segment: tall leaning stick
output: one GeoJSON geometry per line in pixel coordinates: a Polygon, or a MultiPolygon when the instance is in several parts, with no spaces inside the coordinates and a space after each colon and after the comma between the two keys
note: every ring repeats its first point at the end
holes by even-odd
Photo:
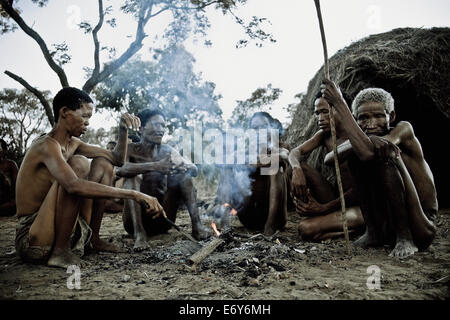
{"type": "MultiPolygon", "coordinates": [[[[349,238],[347,221],[346,216],[346,210],[345,201],[340,171],[339,163],[337,155],[337,150],[336,133],[334,115],[331,111],[331,107],[329,107],[329,114],[331,131],[333,148],[334,156],[335,154],[334,161],[335,166],[337,181],[341,205],[341,221],[342,221],[346,244],[347,254],[350,255],[350,245],[349,238]]],[[[320,0],[314,0],[317,12],[319,22],[324,55],[324,64],[325,78],[329,80],[329,68],[327,48],[325,35],[323,23],[320,6],[320,0]]]]}

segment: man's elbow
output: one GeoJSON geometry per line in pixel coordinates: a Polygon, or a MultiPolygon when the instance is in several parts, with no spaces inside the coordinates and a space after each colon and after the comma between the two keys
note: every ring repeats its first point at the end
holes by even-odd
{"type": "Polygon", "coordinates": [[[125,160],[123,158],[115,157],[114,158],[112,162],[113,165],[117,167],[121,167],[125,164],[125,160]]]}
{"type": "Polygon", "coordinates": [[[62,186],[66,191],[69,195],[77,195],[81,193],[83,188],[81,181],[81,179],[77,178],[79,179],[69,181],[62,184],[62,186]]]}

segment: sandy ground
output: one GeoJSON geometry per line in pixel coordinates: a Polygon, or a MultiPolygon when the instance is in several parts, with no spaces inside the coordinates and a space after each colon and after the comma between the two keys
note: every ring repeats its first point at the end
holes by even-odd
{"type": "MultiPolygon", "coordinates": [[[[450,298],[449,289],[450,242],[449,236],[450,210],[440,210],[437,221],[438,229],[437,237],[429,249],[404,260],[388,257],[389,248],[364,249],[352,248],[350,257],[346,255],[344,239],[319,243],[303,242],[297,235],[298,216],[294,213],[289,214],[286,230],[271,239],[256,236],[258,232],[250,232],[241,226],[238,221],[233,221],[234,240],[226,243],[218,248],[193,270],[188,263],[188,258],[200,248],[172,229],[166,234],[152,238],[151,249],[138,253],[132,252],[133,240],[124,231],[120,214],[106,214],[102,223],[101,236],[127,249],[126,253],[115,254],[107,253],[86,255],[84,259],[88,266],[81,268],[80,289],[69,289],[68,284],[76,284],[67,270],[36,265],[25,264],[13,253],[16,217],[0,217],[0,298],[18,300],[51,299],[88,300],[92,299],[157,300],[212,300],[235,299],[239,300],[356,299],[445,300],[450,298]],[[369,289],[367,285],[368,277],[375,275],[369,266],[378,266],[381,278],[379,289],[369,289]]],[[[177,222],[185,232],[190,232],[190,222],[187,210],[179,211],[177,222]]],[[[212,195],[199,193],[199,200],[212,202],[212,195]]]]}

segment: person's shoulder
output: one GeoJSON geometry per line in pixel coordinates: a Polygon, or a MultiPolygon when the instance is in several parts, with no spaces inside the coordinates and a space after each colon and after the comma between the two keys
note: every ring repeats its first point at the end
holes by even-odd
{"type": "Polygon", "coordinates": [[[411,130],[412,131],[413,131],[413,127],[411,123],[407,121],[399,121],[397,125],[394,127],[399,127],[411,130]]]}
{"type": "Polygon", "coordinates": [[[404,138],[401,140],[407,140],[414,139],[415,137],[414,129],[412,124],[410,122],[406,121],[400,121],[395,127],[390,130],[396,130],[402,133],[401,136],[404,138]]]}

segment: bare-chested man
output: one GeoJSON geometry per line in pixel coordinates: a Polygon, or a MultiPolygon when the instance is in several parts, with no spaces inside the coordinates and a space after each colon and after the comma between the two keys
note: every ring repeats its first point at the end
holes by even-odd
{"type": "Polygon", "coordinates": [[[223,202],[230,203],[237,212],[238,218],[245,227],[255,230],[263,230],[265,235],[273,235],[277,230],[281,230],[285,227],[287,214],[287,190],[286,173],[288,150],[272,143],[269,129],[278,129],[276,122],[271,115],[265,112],[257,112],[249,119],[249,129],[258,130],[262,129],[267,130],[268,136],[266,140],[262,140],[258,147],[257,154],[258,161],[257,165],[231,167],[226,165],[220,172],[218,191],[218,198],[223,202]],[[273,159],[278,156],[278,165],[275,172],[268,174],[262,174],[262,169],[269,158],[273,159]],[[246,188],[250,188],[250,190],[243,190],[246,188]],[[263,160],[264,156],[268,159],[263,160]]]}
{"type": "Polygon", "coordinates": [[[127,127],[139,127],[139,119],[127,114],[121,115],[118,147],[112,152],[83,142],[77,138],[86,131],[93,111],[92,100],[86,93],[76,88],[66,87],[59,91],[53,101],[53,112],[57,121],[51,131],[35,140],[25,156],[18,174],[16,193],[18,224],[15,243],[17,253],[25,262],[44,263],[50,266],[65,267],[82,263],[80,259],[71,249],[72,242],[76,241],[78,226],[85,225],[90,224],[92,231],[92,245],[100,251],[106,247],[98,238],[105,198],[121,198],[132,199],[147,206],[149,211],[158,216],[165,213],[156,198],[134,191],[109,187],[113,165],[123,165],[127,146],[127,127]],[[89,205],[91,197],[95,199],[92,212],[89,205]],[[87,158],[94,158],[91,165],[87,158]]]}
{"type": "MultiPolygon", "coordinates": [[[[322,240],[342,235],[342,222],[338,213],[341,209],[340,199],[337,190],[317,170],[306,163],[307,156],[315,149],[324,146],[328,152],[332,150],[332,142],[328,104],[319,91],[314,102],[314,112],[317,117],[319,129],[311,138],[292,150],[289,156],[289,161],[292,168],[291,191],[296,207],[296,212],[306,218],[299,223],[299,233],[304,240],[322,240]]],[[[346,214],[349,230],[355,231],[364,227],[364,222],[355,194],[353,178],[346,162],[340,164],[341,177],[347,209],[346,214]]],[[[337,141],[338,146],[348,138],[337,118],[335,122],[337,141]]]]}
{"type": "Polygon", "coordinates": [[[434,238],[436,229],[432,221],[438,209],[437,196],[432,173],[424,157],[420,143],[414,134],[411,124],[407,122],[400,122],[394,129],[389,126],[395,119],[394,100],[388,92],[379,88],[371,88],[363,90],[356,96],[352,104],[353,117],[337,88],[332,81],[324,81],[327,87],[323,90],[325,99],[336,108],[336,113],[344,127],[349,138],[351,149],[344,148],[337,153],[341,156],[348,156],[350,167],[354,173],[358,192],[361,200],[361,208],[366,224],[366,233],[354,243],[365,247],[383,244],[392,244],[394,248],[390,255],[403,258],[413,254],[419,249],[426,249],[434,238]]]}
{"type": "Polygon", "coordinates": [[[3,139],[0,139],[0,216],[7,216],[16,214],[15,189],[18,170],[18,167],[15,161],[6,158],[7,144],[3,139]]]}
{"type": "MultiPolygon", "coordinates": [[[[182,158],[178,152],[168,145],[161,142],[166,130],[166,124],[164,114],[159,110],[146,109],[139,113],[141,124],[140,130],[141,136],[140,142],[129,144],[126,163],[122,167],[117,169],[116,175],[128,178],[124,183],[124,188],[135,190],[154,196],[160,201],[169,219],[175,222],[177,212],[181,204],[185,204],[190,215],[192,226],[192,235],[197,239],[205,239],[209,234],[201,224],[197,204],[196,192],[192,177],[196,176],[198,172],[197,167],[186,159],[182,158]]],[[[172,226],[163,219],[152,219],[141,212],[141,207],[129,201],[125,201],[123,219],[125,230],[135,238],[134,250],[138,251],[143,250],[149,246],[149,236],[166,232],[172,226]]]]}

